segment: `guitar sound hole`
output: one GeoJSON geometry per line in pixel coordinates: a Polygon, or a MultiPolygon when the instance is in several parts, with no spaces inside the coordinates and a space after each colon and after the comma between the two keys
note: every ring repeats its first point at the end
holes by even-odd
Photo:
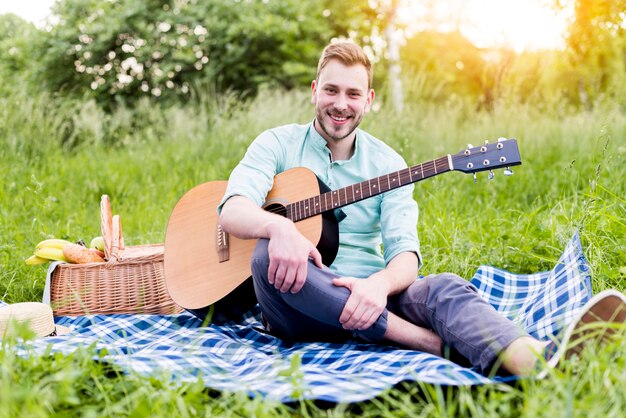
{"type": "Polygon", "coordinates": [[[265,210],[269,212],[275,213],[281,216],[286,217],[287,217],[286,208],[284,205],[277,203],[273,203],[264,207],[265,210]]]}

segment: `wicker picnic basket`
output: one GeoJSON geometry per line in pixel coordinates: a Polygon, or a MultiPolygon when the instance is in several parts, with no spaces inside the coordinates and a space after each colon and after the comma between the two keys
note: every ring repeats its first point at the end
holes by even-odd
{"type": "Polygon", "coordinates": [[[124,247],[120,218],[117,214],[112,218],[109,197],[103,194],[101,204],[101,227],[105,245],[105,254],[106,262],[79,264],[58,264],[52,273],[50,284],[50,303],[56,316],[70,316],[92,314],[167,314],[180,313],[183,309],[174,303],[167,291],[164,279],[164,246],[160,244],[124,247]]]}

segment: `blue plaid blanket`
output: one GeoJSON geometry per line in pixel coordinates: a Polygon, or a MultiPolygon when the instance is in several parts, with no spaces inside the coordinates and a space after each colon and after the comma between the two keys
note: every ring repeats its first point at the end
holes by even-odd
{"type": "MultiPolygon", "coordinates": [[[[68,335],[37,340],[33,344],[34,351],[43,353],[51,345],[52,351],[70,353],[80,346],[95,345],[99,360],[116,364],[126,371],[147,375],[169,374],[175,382],[203,381],[207,387],[224,391],[244,391],[251,395],[288,402],[297,399],[318,399],[336,402],[354,402],[372,398],[400,381],[417,381],[442,385],[471,385],[501,382],[503,378],[488,378],[475,371],[426,353],[355,342],[337,343],[288,343],[264,333],[257,311],[252,311],[241,324],[203,326],[199,320],[186,313],[166,316],[154,315],[98,315],[58,318],[58,323],[68,326],[74,331],[68,335]]],[[[572,319],[576,312],[591,296],[591,285],[588,267],[577,232],[566,247],[553,270],[535,274],[521,275],[487,266],[480,267],[471,281],[485,299],[504,315],[523,326],[533,336],[544,339],[555,335],[572,319]]]]}

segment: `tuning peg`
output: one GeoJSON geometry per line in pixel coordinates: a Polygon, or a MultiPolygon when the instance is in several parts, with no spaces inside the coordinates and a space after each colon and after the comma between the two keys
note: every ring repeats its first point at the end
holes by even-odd
{"type": "Polygon", "coordinates": [[[467,148],[469,149],[475,147],[473,145],[468,143],[467,148]]]}
{"type": "Polygon", "coordinates": [[[473,176],[473,180],[475,184],[477,181],[476,171],[475,173],[474,171],[473,176]]]}
{"type": "Polygon", "coordinates": [[[488,140],[484,140],[484,144],[486,145],[490,143],[489,142],[488,140]]]}
{"type": "Polygon", "coordinates": [[[502,142],[507,140],[508,139],[504,137],[500,137],[496,140],[499,142],[502,142]]]}
{"type": "Polygon", "coordinates": [[[493,171],[494,170],[489,170],[488,177],[489,180],[492,180],[493,179],[495,175],[493,171]]]}
{"type": "Polygon", "coordinates": [[[509,176],[513,175],[513,171],[508,167],[507,166],[503,172],[505,176],[509,176]]]}

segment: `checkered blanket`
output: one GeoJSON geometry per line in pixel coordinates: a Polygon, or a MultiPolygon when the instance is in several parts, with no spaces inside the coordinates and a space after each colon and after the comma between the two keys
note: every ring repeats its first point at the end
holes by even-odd
{"type": "MultiPolygon", "coordinates": [[[[126,371],[149,375],[168,375],[176,382],[202,380],[207,387],[224,391],[244,391],[253,396],[260,396],[285,402],[297,399],[318,399],[336,402],[354,402],[372,398],[400,381],[416,381],[444,385],[470,385],[496,383],[505,378],[488,378],[471,369],[464,368],[449,361],[426,353],[354,342],[338,343],[287,343],[263,332],[257,311],[252,311],[243,323],[219,326],[211,325],[203,327],[198,319],[186,313],[168,316],[148,315],[98,315],[58,318],[58,322],[74,330],[68,335],[34,341],[34,349],[42,354],[50,343],[53,351],[71,353],[81,345],[95,345],[99,360],[116,364],[126,371]]],[[[542,339],[555,336],[591,296],[591,286],[588,268],[577,232],[566,247],[556,266],[550,271],[527,275],[519,275],[492,267],[480,267],[471,281],[483,297],[505,316],[520,324],[534,336],[542,339]]]]}

